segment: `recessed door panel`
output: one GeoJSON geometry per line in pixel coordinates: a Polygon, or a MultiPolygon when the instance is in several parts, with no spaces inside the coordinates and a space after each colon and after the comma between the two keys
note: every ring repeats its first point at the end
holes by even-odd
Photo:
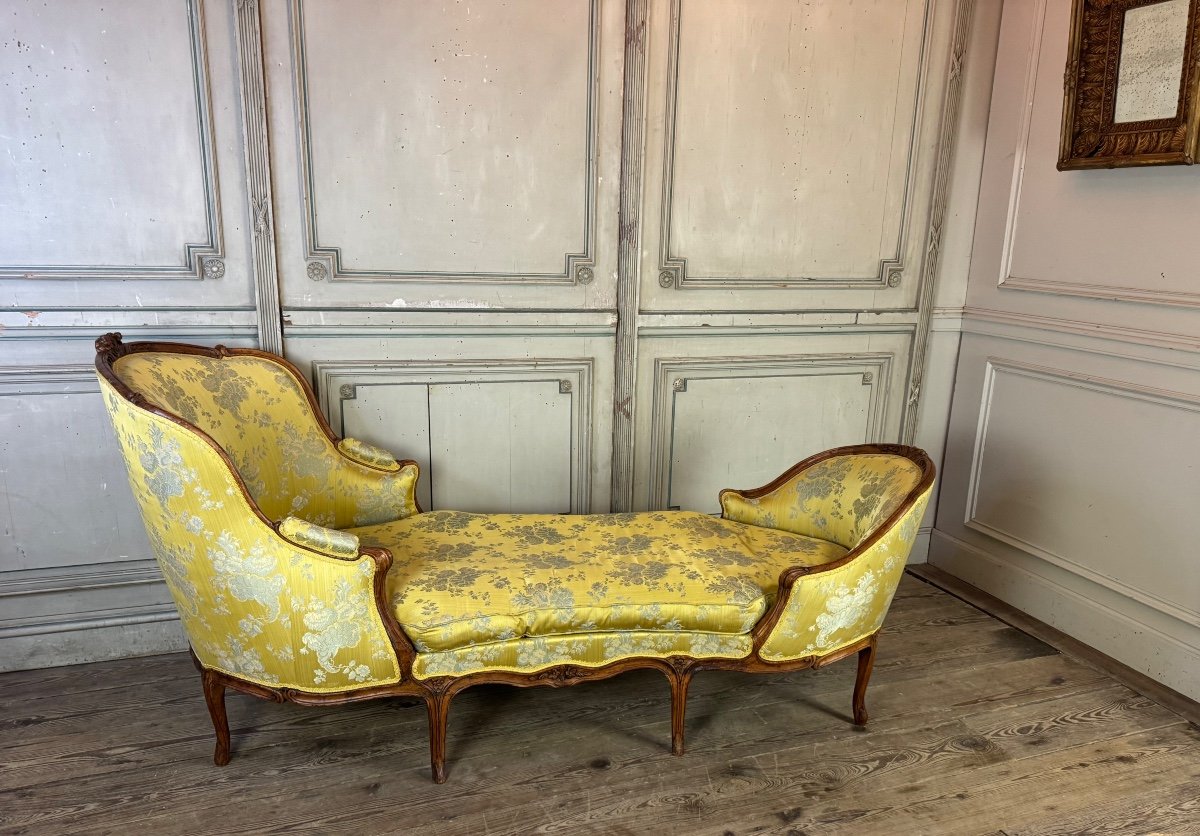
{"type": "Polygon", "coordinates": [[[808,373],[783,371],[746,377],[728,376],[687,380],[686,387],[672,392],[669,468],[666,490],[667,506],[714,513],[719,511],[718,494],[722,488],[750,488],[765,484],[795,462],[829,447],[867,441],[871,434],[872,388],[863,383],[863,372],[844,367],[808,373]]]}
{"type": "Polygon", "coordinates": [[[516,381],[497,383],[440,384],[429,387],[432,507],[471,511],[568,513],[572,478],[571,399],[561,392],[558,381],[516,381]]]}
{"type": "Polygon", "coordinates": [[[349,387],[344,394],[353,394],[352,398],[341,397],[342,434],[363,440],[387,450],[399,459],[413,459],[421,467],[416,496],[422,508],[431,509],[430,472],[430,448],[428,398],[428,387],[422,383],[380,385],[360,384],[342,384],[349,387]]]}

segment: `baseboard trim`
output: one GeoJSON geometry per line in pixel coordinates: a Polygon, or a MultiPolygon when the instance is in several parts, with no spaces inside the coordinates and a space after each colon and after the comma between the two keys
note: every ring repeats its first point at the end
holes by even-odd
{"type": "Polygon", "coordinates": [[[924,563],[908,566],[908,573],[1047,644],[1073,659],[1103,672],[1135,691],[1151,699],[1196,725],[1200,725],[1200,703],[1136,670],[1087,644],[1059,630],[932,564],[924,563]]]}
{"type": "Polygon", "coordinates": [[[932,528],[921,527],[919,530],[908,559],[908,564],[925,564],[928,560],[931,543],[932,528]]]}

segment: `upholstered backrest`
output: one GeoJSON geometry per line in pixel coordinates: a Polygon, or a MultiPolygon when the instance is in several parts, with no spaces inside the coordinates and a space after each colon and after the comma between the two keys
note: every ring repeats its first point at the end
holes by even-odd
{"type": "MultiPolygon", "coordinates": [[[[400,672],[398,661],[372,597],[374,562],[368,555],[347,554],[340,559],[288,541],[257,514],[220,452],[191,428],[132,403],[102,376],[100,383],[152,547],[195,655],[205,667],[264,685],[322,692],[397,682],[400,672]]],[[[242,404],[243,413],[237,413],[237,399],[227,391],[221,408],[208,408],[203,398],[191,403],[182,384],[172,394],[198,417],[221,415],[226,410],[253,418],[254,409],[242,404]]]]}
{"type": "Polygon", "coordinates": [[[229,455],[259,508],[270,518],[277,521],[290,514],[303,514],[306,493],[324,488],[319,479],[330,470],[338,450],[315,418],[306,393],[288,368],[265,357],[240,355],[217,357],[171,352],[145,351],[125,355],[113,362],[113,370],[120,380],[151,403],[186,420],[208,434],[229,455]]]}
{"type": "Polygon", "coordinates": [[[927,485],[899,517],[879,532],[879,537],[854,558],[829,570],[802,577],[796,581],[783,613],[761,648],[760,655],[770,661],[785,661],[829,654],[869,637],[881,628],[904,571],[932,490],[932,485],[927,485]]]}
{"type": "Polygon", "coordinates": [[[898,509],[922,480],[924,473],[919,465],[903,455],[877,452],[860,452],[826,458],[806,468],[765,495],[753,497],[734,491],[724,492],[720,498],[726,518],[750,524],[772,527],[837,543],[848,549],[854,549],[898,509]]]}

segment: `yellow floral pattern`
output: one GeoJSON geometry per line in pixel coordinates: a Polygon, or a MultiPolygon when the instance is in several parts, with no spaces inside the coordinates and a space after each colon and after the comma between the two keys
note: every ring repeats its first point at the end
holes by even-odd
{"type": "MultiPolygon", "coordinates": [[[[818,462],[760,498],[723,491],[721,519],[686,511],[584,516],[415,511],[416,467],[360,440],[331,440],[314,413],[302,382],[284,364],[259,356],[210,357],[171,352],[133,352],[114,361],[114,371],[134,392],[204,431],[227,453],[237,474],[202,435],[123,398],[102,376],[101,385],[152,545],[194,651],[203,666],[263,685],[320,693],[397,683],[402,672],[373,596],[374,561],[359,546],[382,545],[394,555],[387,591],[395,616],[417,649],[412,675],[419,678],[499,671],[531,673],[561,663],[593,668],[635,656],[745,659],[752,651],[751,631],[776,599],[780,574],[791,567],[825,567],[868,542],[922,482],[922,468],[902,455],[871,452],[835,456],[818,462]],[[242,492],[239,475],[258,509],[242,492]]],[[[928,488],[897,522],[847,564],[799,577],[760,652],[764,660],[783,661],[829,654],[877,632],[891,603],[930,493],[928,488]]]]}
{"type": "Polygon", "coordinates": [[[322,526],[338,528],[389,521],[415,513],[416,464],[400,467],[388,453],[353,439],[340,450],[319,425],[300,382],[285,365],[259,356],[232,356],[221,358],[166,352],[136,352],[117,359],[112,368],[121,381],[159,407],[183,418],[209,435],[229,455],[260,510],[275,522],[291,515],[322,526]]]}
{"type": "Polygon", "coordinates": [[[476,514],[438,510],[386,524],[350,529],[366,545],[384,545],[395,558],[389,577],[389,594],[398,620],[419,651],[449,651],[470,646],[530,637],[623,631],[684,631],[738,635],[748,633],[773,601],[780,573],[791,565],[821,565],[842,557],[847,550],[833,543],[690,512],[660,512],[583,516],[516,514],[476,514]]]}
{"type": "Polygon", "coordinates": [[[279,524],[278,530],[281,535],[293,543],[336,557],[355,558],[359,551],[359,539],[350,533],[327,528],[310,523],[304,520],[289,516],[279,524]]]}
{"type": "Polygon", "coordinates": [[[663,658],[676,655],[704,658],[741,659],[751,651],[752,642],[749,635],[724,634],[682,630],[664,631],[625,630],[627,631],[529,637],[471,645],[453,650],[417,654],[413,669],[414,677],[421,679],[437,676],[457,676],[486,671],[530,673],[555,665],[570,664],[586,667],[599,667],[622,659],[640,656],[663,658]]]}
{"type": "Polygon", "coordinates": [[[793,585],[784,613],[760,650],[761,657],[770,661],[781,661],[827,654],[874,634],[881,626],[902,575],[931,492],[928,488],[913,506],[877,541],[854,559],[842,566],[801,578],[793,585]]]}
{"type": "Polygon", "coordinates": [[[886,521],[903,503],[922,478],[922,471],[915,463],[899,454],[861,454],[834,456],[814,464],[768,494],[756,499],[748,498],[736,491],[722,491],[721,502],[724,518],[787,531],[839,544],[848,549],[854,548],[886,521]]]}
{"type": "Polygon", "coordinates": [[[149,539],[196,656],[204,666],[265,686],[294,688],[312,692],[332,692],[397,682],[401,676],[398,661],[373,599],[374,561],[368,556],[348,555],[343,559],[310,550],[286,540],[253,511],[221,455],[198,434],[126,401],[103,377],[99,383],[125,459],[133,492],[142,512],[149,539]]]}

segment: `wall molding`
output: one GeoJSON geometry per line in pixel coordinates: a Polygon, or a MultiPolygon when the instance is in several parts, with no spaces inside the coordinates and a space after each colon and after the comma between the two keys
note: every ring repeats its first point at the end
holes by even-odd
{"type": "Polygon", "coordinates": [[[86,282],[120,280],[217,280],[225,275],[223,232],[215,153],[216,143],[213,125],[207,43],[202,10],[198,0],[182,0],[187,14],[194,100],[198,125],[197,137],[200,153],[202,179],[205,197],[204,211],[207,225],[207,237],[202,242],[181,243],[182,265],[54,265],[48,264],[0,265],[0,280],[40,281],[45,280],[65,280],[86,282]]]}
{"type": "Polygon", "coordinates": [[[956,5],[948,73],[948,79],[938,131],[938,146],[935,161],[933,194],[929,212],[927,245],[918,286],[916,303],[918,319],[910,360],[904,408],[901,418],[901,439],[911,445],[915,441],[919,420],[920,396],[934,311],[933,298],[940,265],[941,233],[949,200],[950,181],[962,94],[964,68],[974,14],[975,0],[960,0],[956,5]]]}
{"type": "Polygon", "coordinates": [[[613,512],[628,512],[633,508],[635,423],[638,332],[641,280],[640,270],[642,227],[641,212],[643,198],[647,86],[646,49],[648,0],[626,0],[625,37],[620,175],[616,342],[613,399],[613,444],[610,507],[613,512]]]}
{"type": "Polygon", "coordinates": [[[676,398],[687,393],[688,380],[835,376],[856,376],[870,391],[865,442],[882,441],[889,385],[895,355],[888,353],[848,353],[795,355],[706,357],[668,357],[655,359],[651,399],[650,471],[649,507],[655,509],[669,507],[675,426],[674,417],[676,398]]]}
{"type": "Polygon", "coordinates": [[[1034,558],[1050,563],[1120,595],[1138,602],[1195,627],[1200,627],[1200,610],[1185,607],[1093,570],[1081,563],[980,519],[977,512],[982,468],[996,380],[1000,374],[1008,374],[1183,410],[1192,413],[1200,413],[1200,397],[1123,381],[1078,373],[1006,359],[990,357],[986,360],[981,407],[968,475],[968,491],[965,505],[964,526],[1016,549],[1034,558]]]}
{"type": "Polygon", "coordinates": [[[103,610],[76,613],[68,616],[58,614],[15,619],[0,620],[0,640],[34,636],[163,622],[177,622],[180,618],[173,602],[162,603],[138,604],[103,610]]]}
{"type": "Polygon", "coordinates": [[[1017,222],[1029,144],[1033,110],[1048,4],[1048,0],[1036,0],[1030,42],[1030,57],[1027,63],[1017,144],[1015,149],[1002,244],[999,287],[1008,290],[1064,295],[1098,300],[1154,304],[1175,307],[1200,307],[1200,292],[1170,291],[1073,281],[1058,281],[1013,275],[1013,252],[1016,244],[1017,222]]]}
{"type": "MultiPolygon", "coordinates": [[[[196,324],[173,326],[128,325],[119,323],[98,323],[90,326],[80,325],[41,326],[16,328],[6,327],[0,316],[0,343],[7,341],[59,341],[63,340],[93,342],[106,331],[117,329],[123,334],[127,343],[141,340],[196,341],[211,343],[225,341],[252,343],[258,338],[258,328],[254,325],[202,325],[196,324]]],[[[94,367],[86,366],[94,376],[94,367]]],[[[44,368],[38,365],[29,368],[44,368]]]]}
{"type": "MultiPolygon", "coordinates": [[[[928,563],[984,591],[1193,699],[1200,699],[1200,684],[1195,673],[1200,667],[1200,645],[1190,643],[1151,624],[1142,614],[1150,615],[1146,608],[1139,613],[1140,602],[1130,602],[1135,609],[1123,610],[1110,606],[1081,590],[1072,588],[939,529],[933,529],[928,563]]],[[[1180,624],[1188,632],[1192,627],[1180,624]]]]}
{"type": "MultiPolygon", "coordinates": [[[[19,570],[0,573],[0,610],[7,609],[3,603],[7,599],[34,596],[61,596],[102,589],[136,586],[157,586],[165,589],[165,583],[154,558],[93,565],[72,565],[19,570]]],[[[172,602],[153,601],[72,613],[40,613],[0,619],[0,640],[25,636],[33,636],[110,627],[178,620],[177,612],[172,602]]]]}
{"type": "Polygon", "coordinates": [[[29,396],[59,394],[99,394],[99,385],[94,366],[83,364],[65,364],[61,365],[35,365],[0,367],[0,396],[29,396]]]}
{"type": "Polygon", "coordinates": [[[283,345],[275,234],[273,222],[274,204],[271,177],[271,159],[267,115],[267,103],[262,49],[262,26],[258,0],[238,0],[235,17],[242,112],[247,193],[252,220],[250,241],[254,280],[259,347],[263,350],[282,355],[283,345]]]}
{"type": "Polygon", "coordinates": [[[671,241],[678,92],[679,58],[681,47],[682,0],[672,0],[670,20],[664,125],[664,144],[658,251],[658,284],[663,288],[684,289],[806,288],[811,289],[885,289],[899,285],[905,266],[904,255],[910,233],[915,177],[919,155],[920,123],[927,92],[934,9],[938,0],[924,0],[924,21],[920,46],[921,57],[909,121],[910,128],[903,201],[898,224],[899,232],[895,254],[882,258],[874,275],[852,278],[809,276],[787,276],[740,279],[725,277],[689,275],[687,257],[672,250],[671,241]]]}
{"type": "Polygon", "coordinates": [[[100,588],[164,583],[162,575],[154,558],[114,562],[100,564],[81,564],[10,571],[0,573],[0,598],[82,591],[100,588]]]}
{"type": "Polygon", "coordinates": [[[517,384],[552,383],[558,386],[559,395],[571,398],[571,422],[570,513],[589,513],[591,508],[592,431],[595,417],[593,392],[594,362],[592,358],[530,358],[526,359],[476,359],[466,360],[378,362],[370,361],[314,361],[312,367],[318,403],[339,434],[343,434],[343,403],[356,397],[359,386],[398,385],[430,386],[438,384],[499,383],[517,384]]]}
{"type": "Polygon", "coordinates": [[[1119,325],[1071,320],[1003,310],[969,307],[962,310],[960,330],[964,333],[1042,345],[1182,368],[1194,368],[1200,365],[1200,358],[1188,362],[1179,360],[1179,355],[1200,354],[1200,337],[1178,333],[1145,330],[1119,325]],[[1097,340],[1123,343],[1171,350],[1174,359],[1167,360],[1079,346],[1021,334],[1013,329],[1026,329],[1045,334],[1068,334],[1097,340]]]}
{"type": "Polygon", "coordinates": [[[314,182],[306,55],[303,0],[291,0],[291,32],[293,63],[293,90],[298,126],[301,196],[304,206],[303,236],[308,277],[315,281],[393,283],[502,283],[508,285],[561,285],[590,284],[594,279],[598,209],[598,112],[600,89],[600,59],[598,54],[601,22],[599,0],[589,0],[589,24],[587,36],[587,96],[584,157],[585,163],[584,247],[582,251],[564,254],[564,270],[559,273],[540,273],[497,271],[435,271],[378,269],[368,270],[352,269],[343,264],[341,248],[320,241],[317,221],[319,213],[314,182]]]}

